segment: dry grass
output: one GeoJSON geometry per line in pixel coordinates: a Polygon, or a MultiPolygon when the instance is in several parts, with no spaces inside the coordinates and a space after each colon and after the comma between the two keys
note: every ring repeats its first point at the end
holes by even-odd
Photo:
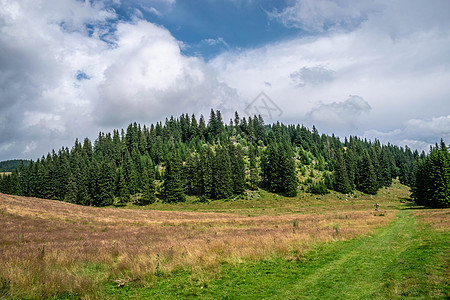
{"type": "MultiPolygon", "coordinates": [[[[358,202],[350,203],[344,199],[330,200],[327,206],[323,199],[303,199],[305,205],[299,206],[301,198],[282,206],[278,209],[259,207],[259,212],[253,216],[237,213],[166,211],[86,207],[55,201],[0,194],[0,297],[10,297],[45,298],[67,294],[88,298],[102,298],[102,284],[109,281],[123,286],[133,281],[143,285],[151,284],[155,277],[168,273],[180,268],[189,268],[198,280],[207,280],[213,276],[215,267],[222,262],[236,263],[245,260],[257,260],[275,256],[297,259],[314,243],[353,238],[359,235],[370,233],[374,229],[388,224],[395,217],[395,211],[387,209],[374,214],[372,201],[365,204],[361,198],[358,202]]],[[[243,207],[244,212],[250,209],[243,207]]]]}
{"type": "Polygon", "coordinates": [[[448,231],[450,227],[450,209],[429,209],[425,210],[421,210],[415,213],[415,216],[419,217],[420,220],[438,231],[443,232],[448,232],[448,231]]]}

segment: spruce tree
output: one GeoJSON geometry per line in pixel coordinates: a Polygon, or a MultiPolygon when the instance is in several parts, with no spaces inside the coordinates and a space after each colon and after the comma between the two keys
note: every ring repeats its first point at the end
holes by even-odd
{"type": "Polygon", "coordinates": [[[174,148],[172,152],[168,157],[166,161],[166,167],[164,175],[163,189],[164,193],[165,201],[169,203],[177,202],[181,202],[185,200],[184,190],[182,185],[181,162],[177,152],[174,148]]]}
{"type": "Polygon", "coordinates": [[[126,183],[124,174],[123,170],[120,166],[118,169],[118,182],[117,187],[118,185],[118,190],[117,195],[118,197],[116,205],[124,205],[130,201],[130,193],[128,187],[126,183]]]}
{"type": "Polygon", "coordinates": [[[229,149],[229,153],[231,164],[231,173],[233,184],[233,194],[242,194],[245,189],[245,163],[242,154],[241,149],[231,144],[230,143],[229,149]]]}
{"type": "Polygon", "coordinates": [[[231,164],[230,159],[228,154],[228,150],[221,146],[216,148],[216,152],[214,157],[213,174],[213,179],[214,183],[213,188],[213,197],[217,199],[223,199],[228,197],[232,195],[233,191],[233,183],[231,171],[231,164]]]}
{"type": "Polygon", "coordinates": [[[280,191],[289,197],[293,197],[297,195],[297,189],[298,181],[296,167],[295,162],[291,148],[285,144],[281,149],[280,157],[281,165],[281,172],[280,172],[282,183],[282,188],[280,191]]]}
{"type": "Polygon", "coordinates": [[[338,151],[337,156],[337,161],[336,166],[334,172],[334,181],[333,186],[336,191],[343,193],[347,193],[351,192],[351,186],[348,177],[347,169],[343,155],[342,151],[338,151]]]}
{"type": "Polygon", "coordinates": [[[436,145],[436,146],[431,152],[429,156],[418,166],[418,170],[416,173],[416,182],[413,191],[413,198],[415,199],[416,203],[439,208],[450,207],[450,162],[448,150],[444,142],[442,140],[440,147],[436,145]]]}
{"type": "Polygon", "coordinates": [[[115,180],[114,175],[114,171],[112,165],[108,162],[102,161],[100,165],[100,169],[98,181],[98,197],[95,197],[97,201],[93,204],[96,206],[106,206],[114,204],[114,184],[115,180]]]}
{"type": "Polygon", "coordinates": [[[142,195],[140,199],[139,198],[137,204],[140,205],[147,205],[155,202],[156,197],[155,196],[155,188],[154,179],[152,175],[153,174],[153,170],[148,170],[148,168],[144,169],[142,179],[143,177],[143,186],[142,195]]]}
{"type": "Polygon", "coordinates": [[[378,190],[378,183],[377,178],[374,167],[373,168],[372,162],[367,152],[365,150],[360,163],[360,176],[358,184],[359,184],[357,188],[361,191],[368,194],[376,194],[378,190]]]}
{"type": "Polygon", "coordinates": [[[250,143],[249,154],[249,162],[250,182],[250,188],[254,190],[257,188],[259,182],[257,165],[256,156],[256,150],[252,143],[251,145],[250,143]]]}

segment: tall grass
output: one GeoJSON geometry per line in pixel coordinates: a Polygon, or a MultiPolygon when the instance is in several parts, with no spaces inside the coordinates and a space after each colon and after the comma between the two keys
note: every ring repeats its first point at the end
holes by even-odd
{"type": "MultiPolygon", "coordinates": [[[[0,193],[0,297],[11,298],[42,298],[72,296],[88,299],[103,298],[102,287],[107,283],[123,286],[130,284],[149,285],[159,277],[181,269],[188,270],[199,280],[213,278],[216,267],[223,262],[233,264],[245,261],[276,257],[300,259],[302,255],[313,243],[350,239],[386,225],[394,218],[395,210],[386,209],[383,216],[373,214],[372,203],[365,203],[360,199],[352,204],[342,199],[332,199],[326,210],[322,199],[305,201],[303,206],[289,202],[285,205],[274,197],[270,205],[281,209],[265,209],[270,200],[264,199],[258,213],[252,216],[229,209],[235,213],[166,211],[84,207],[57,201],[4,195],[0,193]]],[[[377,202],[384,203],[380,197],[377,202]]],[[[302,201],[301,195],[296,201],[302,201]]],[[[385,200],[392,205],[392,200],[385,200]]]]}

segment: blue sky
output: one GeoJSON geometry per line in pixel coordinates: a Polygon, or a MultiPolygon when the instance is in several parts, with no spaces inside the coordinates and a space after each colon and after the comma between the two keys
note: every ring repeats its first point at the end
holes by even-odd
{"type": "Polygon", "coordinates": [[[158,2],[144,1],[125,1],[117,5],[112,5],[122,20],[131,21],[136,15],[150,22],[166,27],[176,39],[184,43],[183,53],[190,56],[200,56],[208,60],[222,52],[227,51],[258,47],[270,43],[298,36],[305,33],[299,28],[287,27],[270,17],[271,12],[280,11],[288,6],[287,1],[273,0],[249,1],[232,1],[184,0],[172,5],[162,1],[158,2]]]}
{"type": "Polygon", "coordinates": [[[322,132],[343,137],[353,135],[423,150],[441,139],[450,142],[450,2],[446,0],[383,0],[361,1],[333,0],[129,0],[80,1],[76,0],[0,0],[0,160],[19,158],[36,159],[51,150],[73,145],[75,138],[96,138],[98,132],[126,127],[131,121],[148,124],[183,113],[208,115],[210,108],[221,109],[225,120],[237,111],[243,116],[262,110],[263,103],[273,103],[278,110],[273,114],[267,114],[266,123],[277,121],[315,126],[322,132]],[[258,99],[262,91],[268,99],[258,99]]]}

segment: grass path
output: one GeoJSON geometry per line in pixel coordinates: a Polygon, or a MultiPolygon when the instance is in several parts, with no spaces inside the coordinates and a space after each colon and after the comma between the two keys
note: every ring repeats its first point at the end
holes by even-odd
{"type": "Polygon", "coordinates": [[[290,261],[278,258],[252,263],[248,262],[231,265],[224,264],[217,271],[217,277],[207,283],[196,284],[188,272],[183,271],[176,275],[161,280],[151,289],[136,291],[136,295],[158,298],[245,299],[396,299],[404,298],[413,299],[448,299],[449,295],[448,265],[449,245],[449,234],[440,233],[428,228],[422,224],[418,224],[410,211],[400,211],[394,222],[370,236],[343,242],[335,242],[318,245],[298,261],[290,261]]]}
{"type": "Polygon", "coordinates": [[[330,253],[332,260],[325,259],[319,260],[315,271],[302,278],[283,293],[276,296],[281,299],[312,298],[345,299],[368,299],[406,297],[428,297],[439,296],[423,292],[427,289],[428,280],[426,274],[427,261],[431,257],[426,257],[428,245],[416,226],[414,217],[410,216],[405,210],[398,214],[398,219],[389,226],[374,236],[355,240],[345,244],[339,251],[330,253]]]}

